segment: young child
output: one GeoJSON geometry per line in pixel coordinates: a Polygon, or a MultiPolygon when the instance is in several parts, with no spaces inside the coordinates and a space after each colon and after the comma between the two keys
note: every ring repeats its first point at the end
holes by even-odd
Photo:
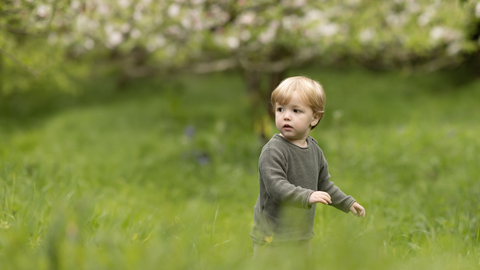
{"type": "Polygon", "coordinates": [[[365,209],[350,196],[345,195],[333,182],[329,181],[330,177],[326,160],[315,139],[309,136],[309,132],[319,123],[323,116],[326,97],[322,86],[315,81],[305,77],[292,77],[284,80],[273,92],[271,96],[272,105],[275,111],[275,123],[280,134],[275,134],[263,148],[259,160],[259,195],[254,210],[254,226],[251,233],[255,254],[261,246],[270,245],[274,246],[284,244],[303,247],[310,249],[310,240],[314,235],[313,228],[316,203],[331,205],[347,213],[350,211],[360,217],[365,217],[365,209]]]}

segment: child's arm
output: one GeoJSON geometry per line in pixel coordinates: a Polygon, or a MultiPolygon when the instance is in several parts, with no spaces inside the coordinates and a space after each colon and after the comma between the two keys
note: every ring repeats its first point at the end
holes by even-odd
{"type": "Polygon", "coordinates": [[[266,191],[271,198],[277,203],[300,208],[312,208],[308,201],[310,194],[314,192],[313,190],[294,185],[287,180],[287,163],[284,156],[280,150],[271,147],[263,150],[259,159],[259,174],[266,191]]]}
{"type": "Polygon", "coordinates": [[[331,202],[330,205],[346,213],[350,211],[350,209],[355,202],[355,198],[348,196],[339,189],[334,183],[330,181],[330,175],[328,171],[328,165],[322,152],[321,154],[320,159],[321,168],[319,173],[318,184],[318,189],[316,190],[322,191],[328,193],[331,198],[331,202]]]}
{"type": "MultiPolygon", "coordinates": [[[[320,203],[327,205],[332,203],[330,195],[326,192],[320,191],[316,191],[311,194],[309,198],[309,204],[320,203]]],[[[363,206],[362,206],[356,202],[354,202],[350,208],[350,212],[351,212],[358,217],[365,217],[366,212],[363,206]]]]}

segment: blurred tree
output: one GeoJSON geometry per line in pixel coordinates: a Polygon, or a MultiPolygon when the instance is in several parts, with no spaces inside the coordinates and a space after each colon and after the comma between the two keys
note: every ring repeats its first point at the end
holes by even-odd
{"type": "Polygon", "coordinates": [[[242,72],[252,105],[254,117],[260,122],[258,133],[269,133],[262,128],[270,91],[281,81],[289,68],[312,63],[330,64],[345,61],[355,61],[372,68],[419,68],[425,70],[432,70],[459,65],[468,56],[479,50],[478,41],[472,39],[473,25],[477,25],[480,14],[480,5],[478,1],[468,0],[448,1],[436,0],[397,0],[393,1],[353,0],[343,1],[327,0],[317,1],[295,0],[270,1],[224,0],[165,0],[161,1],[143,0],[68,0],[10,0],[1,5],[2,18],[0,24],[3,29],[16,35],[15,41],[10,41],[0,36],[0,47],[5,57],[8,46],[19,43],[23,33],[30,37],[39,33],[51,44],[67,48],[69,58],[79,58],[93,54],[115,64],[121,71],[121,83],[133,77],[139,77],[174,71],[187,70],[199,73],[236,69],[242,72]]]}
{"type": "MultiPolygon", "coordinates": [[[[72,87],[68,82],[68,75],[59,66],[64,60],[64,52],[68,48],[68,43],[51,42],[48,38],[50,33],[67,30],[62,25],[54,24],[55,14],[69,7],[65,1],[48,1],[42,2],[10,0],[0,2],[0,97],[5,98],[18,92],[27,91],[32,88],[51,91],[55,88],[64,91],[73,91],[72,87]]],[[[60,20],[66,21],[66,17],[60,20]]]]}

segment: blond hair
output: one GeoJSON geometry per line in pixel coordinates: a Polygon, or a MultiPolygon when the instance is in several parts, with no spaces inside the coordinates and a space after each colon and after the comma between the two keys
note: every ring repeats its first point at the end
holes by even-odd
{"type": "MultiPolygon", "coordinates": [[[[285,104],[289,103],[294,91],[297,91],[301,99],[312,109],[314,113],[319,115],[319,119],[318,124],[322,118],[324,114],[324,110],[326,99],[325,91],[322,86],[317,82],[313,80],[303,76],[297,76],[288,78],[282,81],[278,86],[272,93],[271,98],[271,103],[273,108],[275,108],[277,102],[281,104],[285,104]]],[[[312,126],[311,130],[312,129],[316,126],[312,126]]]]}

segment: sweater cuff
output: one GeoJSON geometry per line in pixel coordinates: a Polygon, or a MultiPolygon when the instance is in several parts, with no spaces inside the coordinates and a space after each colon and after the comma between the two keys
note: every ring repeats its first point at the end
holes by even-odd
{"type": "Polygon", "coordinates": [[[357,201],[352,197],[351,196],[352,200],[348,205],[346,209],[347,210],[344,210],[345,213],[349,213],[350,211],[351,206],[357,201]]]}
{"type": "Polygon", "coordinates": [[[312,190],[309,192],[308,192],[306,197],[305,198],[304,204],[306,209],[311,209],[312,207],[311,203],[310,205],[309,203],[309,199],[312,193],[314,193],[314,191],[312,190]]]}

